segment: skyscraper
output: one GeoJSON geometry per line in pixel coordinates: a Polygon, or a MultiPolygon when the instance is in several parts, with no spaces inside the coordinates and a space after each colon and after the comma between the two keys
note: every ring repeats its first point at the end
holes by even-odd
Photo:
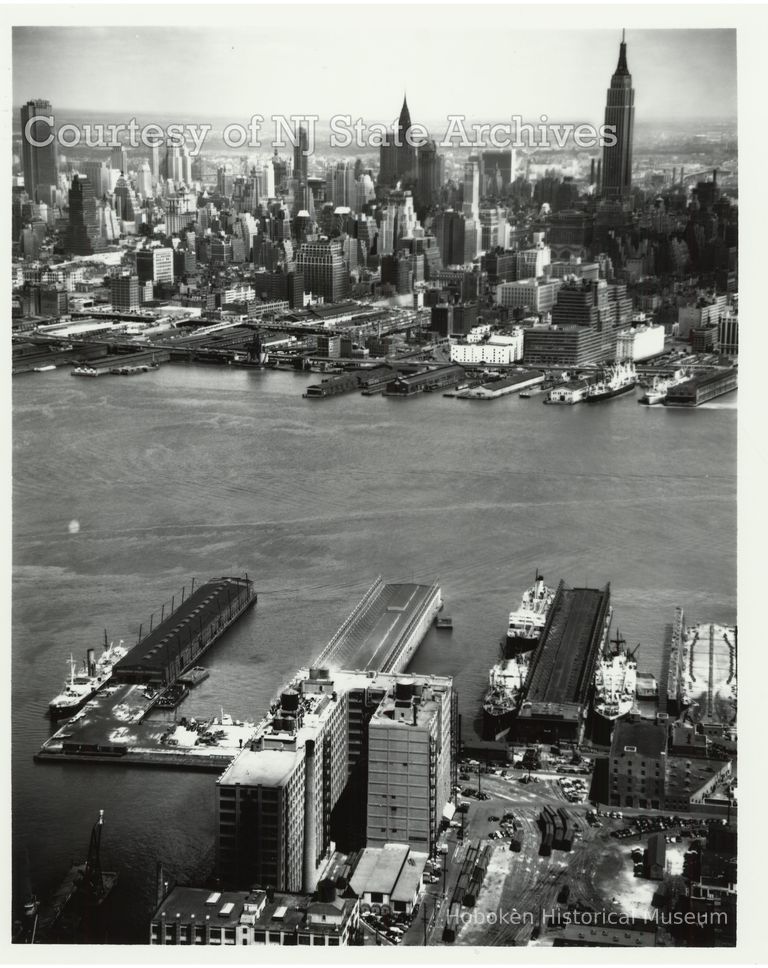
{"type": "Polygon", "coordinates": [[[49,187],[57,184],[58,178],[57,159],[53,126],[43,120],[31,121],[37,117],[52,117],[52,108],[49,101],[42,99],[34,99],[22,105],[20,113],[22,134],[22,161],[26,191],[33,200],[50,202],[49,187]],[[50,138],[52,143],[39,148],[34,142],[44,142],[50,138]],[[27,124],[31,122],[27,132],[27,124]]]}
{"type": "Polygon", "coordinates": [[[385,186],[392,186],[400,182],[404,188],[416,179],[416,147],[408,143],[408,135],[412,126],[407,100],[404,95],[402,108],[393,135],[388,137],[380,149],[380,161],[379,184],[385,186]]]}
{"type": "Polygon", "coordinates": [[[603,150],[602,181],[602,194],[604,198],[618,201],[629,196],[631,188],[634,111],[634,92],[631,75],[627,67],[626,45],[623,32],[618,63],[608,90],[605,114],[605,124],[615,133],[616,143],[612,146],[606,145],[603,150]]]}
{"type": "Polygon", "coordinates": [[[89,255],[102,250],[106,247],[101,236],[100,218],[93,186],[87,179],[77,175],[73,176],[72,185],[69,191],[69,221],[65,237],[65,251],[71,255],[89,255]]]}

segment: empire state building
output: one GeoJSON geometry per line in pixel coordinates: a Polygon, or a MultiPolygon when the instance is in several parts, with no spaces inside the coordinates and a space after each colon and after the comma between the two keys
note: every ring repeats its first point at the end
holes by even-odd
{"type": "Polygon", "coordinates": [[[605,146],[603,150],[602,179],[602,195],[605,199],[619,201],[629,196],[631,188],[633,133],[634,119],[634,92],[631,75],[627,66],[626,45],[623,32],[618,63],[608,90],[605,114],[605,124],[615,134],[616,142],[613,146],[605,146]]]}

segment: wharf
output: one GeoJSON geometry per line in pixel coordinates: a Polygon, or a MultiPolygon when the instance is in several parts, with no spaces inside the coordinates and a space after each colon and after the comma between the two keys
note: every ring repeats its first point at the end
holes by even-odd
{"type": "Polygon", "coordinates": [[[77,714],[63,724],[43,745],[34,760],[41,762],[89,761],[130,763],[222,771],[255,731],[255,724],[234,722],[228,717],[196,724],[191,728],[149,716],[156,710],[165,691],[176,684],[181,676],[194,670],[197,661],[245,611],[255,603],[257,596],[248,577],[220,579],[203,584],[117,663],[109,680],[77,714]]]}
{"type": "Polygon", "coordinates": [[[442,604],[440,589],[436,582],[432,585],[412,584],[385,584],[379,576],[312,665],[333,670],[402,672],[423,640],[442,604]]]}
{"type": "Polygon", "coordinates": [[[184,719],[178,723],[149,715],[159,695],[138,684],[115,684],[109,683],[72,718],[65,723],[45,742],[34,759],[39,762],[89,761],[151,766],[180,767],[185,769],[221,772],[253,735],[256,727],[253,723],[231,721],[226,717],[189,724],[184,719]]]}

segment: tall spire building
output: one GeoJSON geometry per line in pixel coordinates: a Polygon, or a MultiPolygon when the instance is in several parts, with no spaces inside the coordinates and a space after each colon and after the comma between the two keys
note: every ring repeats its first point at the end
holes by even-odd
{"type": "Polygon", "coordinates": [[[380,161],[379,184],[386,187],[391,187],[400,182],[404,188],[411,186],[417,176],[416,163],[416,147],[408,143],[408,134],[412,125],[406,97],[404,96],[403,104],[394,132],[394,136],[387,139],[380,149],[380,161]]]}
{"type": "Polygon", "coordinates": [[[619,59],[608,90],[605,114],[605,123],[615,135],[616,141],[613,146],[605,146],[603,150],[602,179],[601,195],[606,199],[619,201],[629,196],[631,190],[633,130],[634,124],[634,90],[632,86],[632,78],[627,65],[626,44],[623,31],[619,59]]]}

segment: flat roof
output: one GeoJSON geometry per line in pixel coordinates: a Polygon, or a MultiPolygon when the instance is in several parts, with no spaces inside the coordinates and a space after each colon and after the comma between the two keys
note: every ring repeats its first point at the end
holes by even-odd
{"type": "Polygon", "coordinates": [[[389,843],[380,848],[366,847],[349,882],[353,890],[359,897],[366,893],[379,893],[391,895],[394,890],[403,867],[410,852],[410,847],[406,844],[389,843]]]}
{"type": "Polygon", "coordinates": [[[236,757],[221,777],[219,782],[226,786],[239,784],[250,786],[281,786],[287,783],[296,765],[299,754],[297,750],[267,749],[258,750],[246,749],[236,757]]]}
{"type": "Polygon", "coordinates": [[[647,722],[636,722],[619,720],[616,725],[611,750],[611,756],[616,757],[621,756],[624,752],[625,747],[634,747],[638,755],[650,758],[659,758],[666,749],[667,741],[667,731],[664,725],[647,722]]]}
{"type": "Polygon", "coordinates": [[[120,671],[130,669],[165,670],[181,648],[197,635],[201,628],[206,628],[217,614],[228,608],[231,598],[247,584],[245,579],[227,577],[204,583],[185,599],[170,615],[157,625],[114,666],[119,677],[120,671]]]}
{"type": "Polygon", "coordinates": [[[549,612],[540,643],[534,653],[529,673],[525,685],[525,702],[565,705],[585,703],[591,685],[598,651],[603,638],[610,599],[610,585],[603,589],[583,588],[569,588],[560,582],[549,612]]]}
{"type": "Polygon", "coordinates": [[[428,856],[425,852],[412,852],[408,856],[402,868],[391,898],[392,902],[408,902],[412,901],[420,886],[422,877],[428,856]]]}
{"type": "Polygon", "coordinates": [[[344,670],[379,671],[396,650],[414,617],[426,604],[434,586],[415,584],[385,584],[379,581],[369,591],[318,658],[313,662],[313,666],[321,666],[333,671],[344,670]]]}

